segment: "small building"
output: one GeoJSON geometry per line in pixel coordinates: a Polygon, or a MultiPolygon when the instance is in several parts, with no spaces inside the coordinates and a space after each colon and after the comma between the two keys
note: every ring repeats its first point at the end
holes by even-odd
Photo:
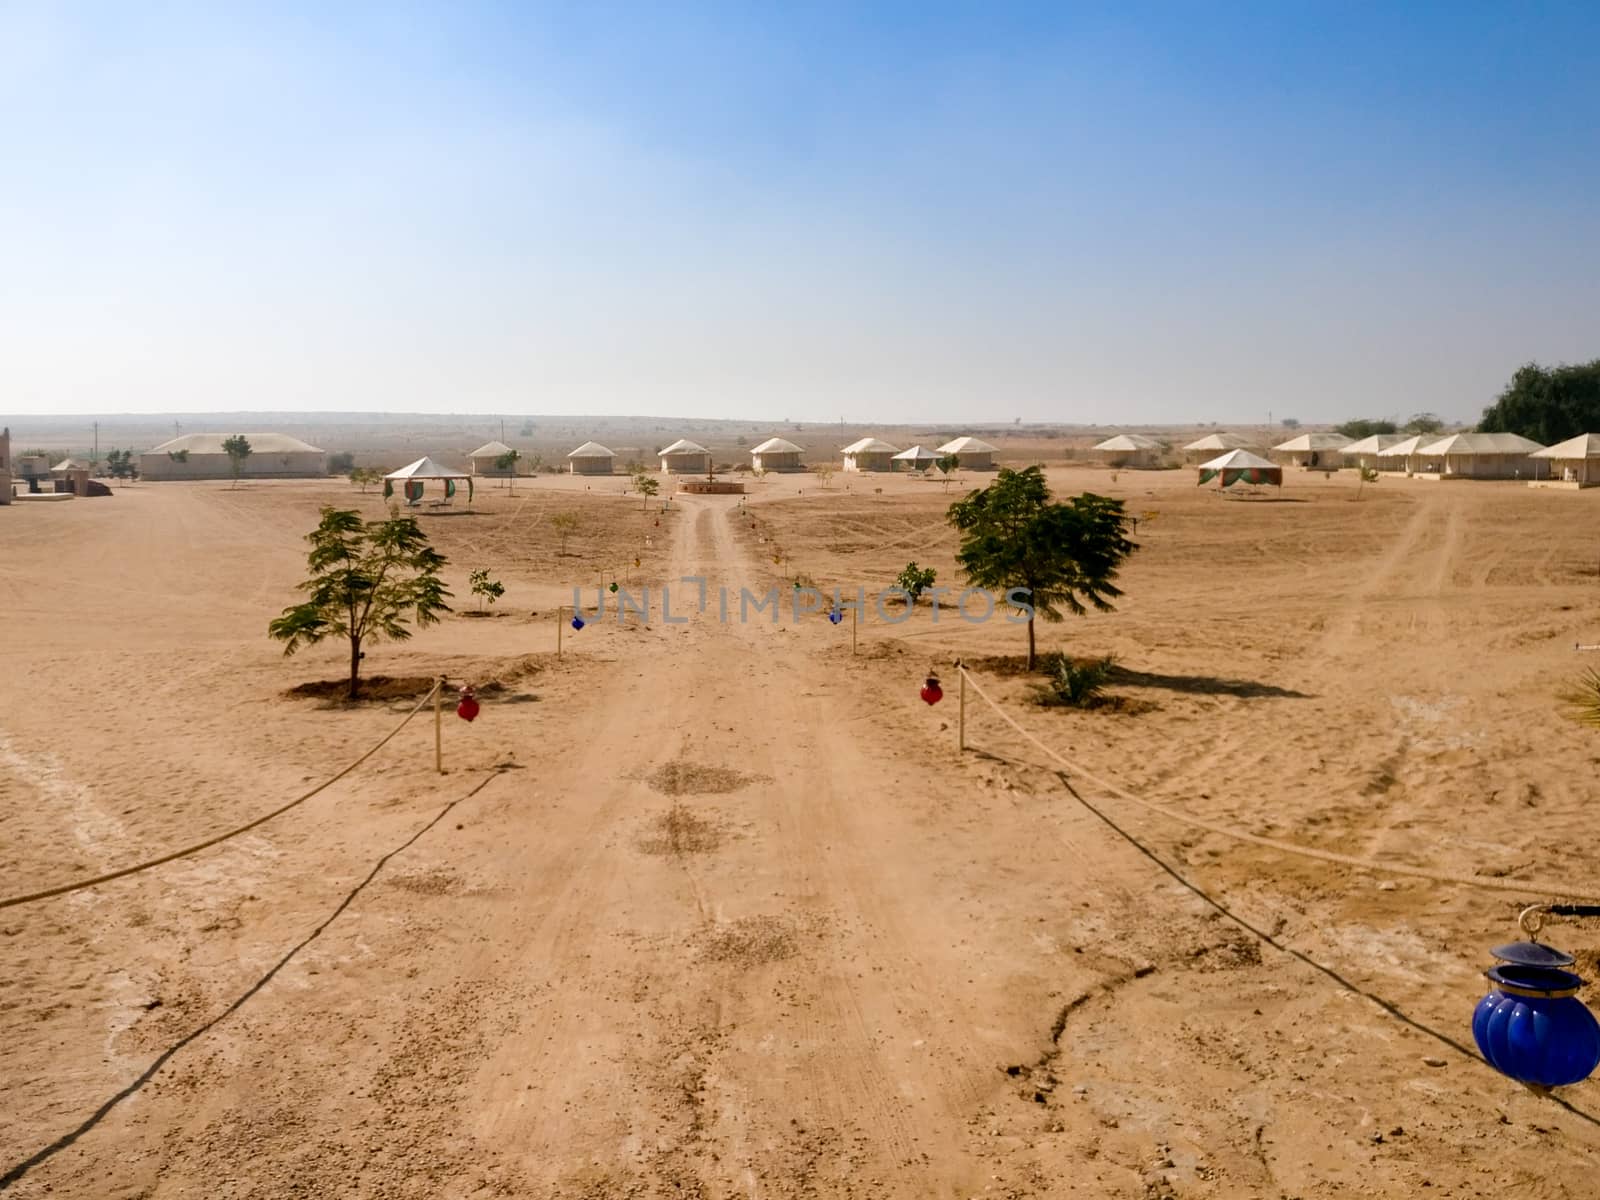
{"type": "Polygon", "coordinates": [[[1307,470],[1333,471],[1343,465],[1341,453],[1353,440],[1344,435],[1330,432],[1302,434],[1272,448],[1272,454],[1278,456],[1278,461],[1307,470]]]}
{"type": "Polygon", "coordinates": [[[1546,479],[1530,480],[1530,487],[1558,488],[1573,490],[1600,485],[1600,434],[1581,434],[1576,437],[1531,453],[1529,459],[1549,461],[1550,474],[1546,479]]]}
{"type": "Polygon", "coordinates": [[[994,470],[993,456],[999,451],[993,445],[971,436],[961,436],[937,448],[937,455],[944,456],[952,454],[957,456],[959,468],[966,470],[994,470]]]}
{"type": "Polygon", "coordinates": [[[1437,480],[1466,479],[1532,479],[1541,464],[1530,457],[1532,453],[1543,448],[1539,443],[1512,433],[1459,433],[1450,435],[1417,448],[1414,457],[1420,468],[1412,472],[1416,477],[1437,480]]]}
{"type": "Polygon", "coordinates": [[[686,439],[680,439],[659,451],[661,472],[673,474],[709,474],[711,467],[711,453],[707,448],[686,439]]]}
{"type": "Polygon", "coordinates": [[[801,459],[802,449],[797,445],[782,438],[772,437],[753,448],[751,452],[752,469],[759,471],[767,470],[780,471],[797,471],[802,469],[801,459]]]}
{"type": "Polygon", "coordinates": [[[0,430],[0,505],[8,505],[12,503],[13,493],[11,466],[10,432],[8,426],[0,430]]]}
{"type": "Polygon", "coordinates": [[[1405,434],[1375,434],[1350,443],[1339,452],[1345,465],[1362,469],[1382,469],[1382,463],[1379,457],[1380,452],[1407,440],[1405,434]]]}
{"type": "Polygon", "coordinates": [[[1233,433],[1221,432],[1207,435],[1182,447],[1186,463],[1194,465],[1236,449],[1255,450],[1259,444],[1247,438],[1233,433]]]}
{"type": "Polygon", "coordinates": [[[935,465],[939,457],[936,453],[923,447],[919,444],[904,451],[893,454],[890,460],[894,470],[924,471],[930,469],[935,465]]]}
{"type": "Polygon", "coordinates": [[[476,476],[506,478],[518,473],[515,461],[510,467],[501,467],[497,465],[504,456],[513,453],[512,448],[497,440],[493,440],[474,450],[468,456],[471,473],[476,476]]]}
{"type": "Polygon", "coordinates": [[[1154,439],[1138,434],[1118,434],[1095,445],[1092,450],[1101,455],[1105,465],[1115,468],[1153,468],[1159,466],[1165,448],[1164,444],[1154,439]]]}
{"type": "Polygon", "coordinates": [[[894,456],[898,453],[897,448],[882,440],[870,437],[865,437],[843,448],[843,470],[847,472],[876,471],[891,471],[895,468],[894,456]]]}
{"type": "MultiPolygon", "coordinates": [[[[222,444],[234,434],[196,433],[171,439],[140,455],[139,476],[152,481],[232,479],[232,464],[222,444]]],[[[243,460],[239,474],[241,478],[317,478],[327,476],[327,455],[324,451],[285,433],[243,433],[251,448],[251,454],[243,460]]]]}
{"type": "Polygon", "coordinates": [[[594,441],[587,441],[568,454],[569,473],[576,475],[609,475],[613,473],[615,455],[611,450],[594,441]]]}

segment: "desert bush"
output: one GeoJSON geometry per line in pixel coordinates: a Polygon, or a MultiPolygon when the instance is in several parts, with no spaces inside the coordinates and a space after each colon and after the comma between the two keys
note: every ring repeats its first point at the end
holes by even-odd
{"type": "Polygon", "coordinates": [[[1561,694],[1560,698],[1566,706],[1568,717],[1583,724],[1600,729],[1600,671],[1592,668],[1584,673],[1577,682],[1561,694]]]}
{"type": "Polygon", "coordinates": [[[1036,687],[1038,702],[1047,706],[1089,708],[1105,701],[1104,693],[1115,665],[1114,656],[1108,655],[1101,658],[1080,660],[1063,653],[1057,652],[1042,656],[1047,678],[1045,684],[1036,687]]]}
{"type": "Polygon", "coordinates": [[[895,579],[894,586],[904,590],[912,599],[913,605],[919,596],[934,585],[936,574],[934,568],[919,568],[915,561],[910,561],[895,579]]]}

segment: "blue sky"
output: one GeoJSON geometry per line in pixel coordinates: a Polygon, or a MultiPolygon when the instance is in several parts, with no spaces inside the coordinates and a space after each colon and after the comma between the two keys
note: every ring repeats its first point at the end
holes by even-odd
{"type": "Polygon", "coordinates": [[[1600,358],[1600,85],[1592,68],[1600,6],[1571,4],[761,5],[79,5],[0,1],[0,407],[18,413],[294,410],[648,414],[864,421],[1050,420],[1113,423],[1340,418],[1431,411],[1472,418],[1521,362],[1600,358]]]}

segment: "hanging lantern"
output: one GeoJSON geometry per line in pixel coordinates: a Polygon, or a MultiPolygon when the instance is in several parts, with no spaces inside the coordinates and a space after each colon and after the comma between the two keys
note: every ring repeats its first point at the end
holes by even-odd
{"type": "Polygon", "coordinates": [[[572,628],[576,631],[583,629],[586,623],[579,615],[575,614],[570,623],[572,628]]]}
{"type": "Polygon", "coordinates": [[[842,613],[837,607],[829,612],[828,617],[829,621],[835,625],[839,624],[842,620],[842,613]]]}
{"type": "Polygon", "coordinates": [[[473,689],[470,685],[462,687],[460,695],[461,697],[456,710],[458,717],[470,723],[479,714],[480,706],[473,693],[473,689]]]}
{"type": "Polygon", "coordinates": [[[930,674],[927,678],[919,694],[922,700],[931,706],[939,702],[943,698],[943,693],[936,675],[930,674]]]}
{"type": "MultiPolygon", "coordinates": [[[[1547,1088],[1570,1085],[1586,1079],[1600,1063],[1600,1023],[1575,994],[1585,981],[1568,969],[1574,962],[1573,956],[1536,941],[1510,943],[1490,950],[1497,963],[1485,972],[1492,988],[1478,1003],[1471,1021],[1475,1040],[1486,1061],[1498,1071],[1522,1083],[1547,1088]]],[[[1539,928],[1537,920],[1530,929],[1524,913],[1523,927],[1533,935],[1539,928]]]]}

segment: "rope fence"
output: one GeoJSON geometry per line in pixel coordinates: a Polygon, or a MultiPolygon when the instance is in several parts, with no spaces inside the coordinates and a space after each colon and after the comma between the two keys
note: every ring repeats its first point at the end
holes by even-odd
{"type": "Polygon", "coordinates": [[[1588,900],[1600,899],[1600,885],[1570,885],[1560,881],[1535,879],[1523,880],[1439,871],[1427,868],[1387,862],[1302,845],[1250,833],[1187,814],[1143,798],[1125,788],[1099,776],[1050,747],[1016,721],[983,688],[965,665],[956,665],[961,676],[1004,722],[1066,771],[1089,782],[1109,794],[1169,820],[1241,842],[1280,852],[1368,871],[1398,875],[1504,893],[1533,894],[1588,900]]]}
{"type": "Polygon", "coordinates": [[[62,895],[102,884],[178,860],[243,834],[297,807],[348,775],[396,736],[428,702],[438,696],[445,682],[441,677],[393,729],[340,771],[289,802],[242,825],[197,843],[152,859],[87,879],[78,880],[23,895],[0,899],[0,910],[62,895]]]}

